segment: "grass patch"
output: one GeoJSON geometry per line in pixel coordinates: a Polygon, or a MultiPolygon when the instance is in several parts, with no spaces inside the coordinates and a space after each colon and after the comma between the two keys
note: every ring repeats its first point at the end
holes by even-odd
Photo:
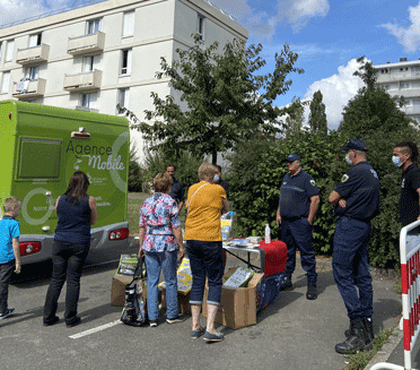
{"type": "Polygon", "coordinates": [[[355,354],[351,355],[346,355],[345,357],[348,362],[347,367],[346,365],[345,370],[361,370],[365,369],[367,365],[375,355],[382,347],[390,336],[393,335],[393,329],[381,329],[375,336],[373,342],[373,348],[368,351],[359,352],[355,354]]]}
{"type": "MultiPolygon", "coordinates": [[[[147,193],[128,193],[131,194],[135,194],[136,198],[128,198],[127,217],[129,224],[129,232],[131,236],[138,236],[139,232],[139,212],[143,204],[144,200],[148,198],[151,195],[147,193]]],[[[184,229],[186,215],[186,211],[184,206],[180,213],[180,220],[184,229]]]]}

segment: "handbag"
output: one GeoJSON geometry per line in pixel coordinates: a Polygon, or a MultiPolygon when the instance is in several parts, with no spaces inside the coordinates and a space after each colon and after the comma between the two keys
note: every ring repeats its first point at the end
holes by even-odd
{"type": "Polygon", "coordinates": [[[140,257],[131,282],[125,286],[125,304],[121,316],[121,320],[124,324],[132,326],[139,327],[147,323],[147,313],[145,288],[147,272],[143,272],[144,265],[144,261],[143,257],[140,257]]]}

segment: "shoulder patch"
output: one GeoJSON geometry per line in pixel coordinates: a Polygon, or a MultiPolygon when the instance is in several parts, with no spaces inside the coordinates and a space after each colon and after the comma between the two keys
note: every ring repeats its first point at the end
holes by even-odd
{"type": "Polygon", "coordinates": [[[313,180],[310,180],[310,184],[313,186],[316,186],[315,180],[311,179],[313,180]]]}
{"type": "Polygon", "coordinates": [[[344,174],[341,180],[341,182],[346,182],[349,178],[350,177],[346,174],[344,174]]]}

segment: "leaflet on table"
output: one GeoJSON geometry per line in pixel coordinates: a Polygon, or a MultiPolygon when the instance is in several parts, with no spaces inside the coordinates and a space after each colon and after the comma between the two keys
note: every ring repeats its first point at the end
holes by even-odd
{"type": "Polygon", "coordinates": [[[246,287],[248,283],[251,279],[255,273],[251,268],[237,267],[234,273],[224,282],[223,286],[238,288],[239,287],[246,287]]]}
{"type": "Polygon", "coordinates": [[[224,245],[229,246],[241,247],[252,248],[256,248],[260,246],[258,245],[260,244],[251,242],[250,238],[247,238],[243,239],[233,239],[229,241],[225,242],[223,242],[224,245]]]}
{"type": "MultiPolygon", "coordinates": [[[[186,295],[191,291],[192,283],[192,276],[189,259],[184,257],[177,271],[177,276],[178,292],[180,292],[186,295]]],[[[166,284],[164,280],[163,282],[159,284],[159,287],[166,287],[166,284]]]]}

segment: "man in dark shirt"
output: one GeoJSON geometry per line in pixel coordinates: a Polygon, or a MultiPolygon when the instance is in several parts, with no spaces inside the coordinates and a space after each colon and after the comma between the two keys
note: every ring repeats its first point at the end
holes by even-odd
{"type": "Polygon", "coordinates": [[[179,213],[182,209],[184,204],[184,193],[182,183],[175,178],[175,166],[172,164],[168,164],[166,167],[166,173],[170,175],[171,176],[173,180],[172,187],[169,193],[169,195],[177,202],[179,213]]]}
{"type": "Polygon", "coordinates": [[[377,173],[367,161],[366,156],[367,147],[363,140],[351,138],[341,150],[347,151],[346,160],[353,167],[343,176],[341,181],[331,193],[328,200],[335,205],[335,211],[339,218],[337,223],[333,241],[333,276],[346,307],[350,323],[350,329],[345,332],[347,338],[344,342],[336,345],[335,349],[338,353],[345,354],[355,353],[372,347],[373,333],[372,325],[373,305],[373,294],[372,279],[369,271],[368,254],[367,248],[371,229],[370,220],[376,216],[379,210],[379,181],[377,173]]]}
{"type": "Polygon", "coordinates": [[[393,150],[393,162],[395,165],[403,170],[401,188],[401,194],[399,203],[402,225],[403,227],[415,221],[420,219],[420,206],[419,202],[420,188],[420,169],[417,164],[419,152],[416,144],[410,141],[402,142],[396,145],[393,150]]]}
{"type": "Polygon", "coordinates": [[[228,197],[229,187],[229,183],[226,181],[222,179],[222,169],[220,165],[216,165],[216,167],[214,183],[222,186],[226,193],[227,198],[228,197]]]}
{"type": "Polygon", "coordinates": [[[276,223],[278,227],[281,223],[281,239],[287,246],[288,251],[285,275],[281,284],[281,290],[285,289],[292,288],[292,282],[291,277],[295,269],[296,261],[296,249],[300,250],[301,262],[302,268],[306,271],[307,283],[307,290],[306,299],[313,300],[317,298],[317,289],[316,285],[317,279],[315,255],[312,242],[312,230],[314,219],[318,209],[320,200],[319,195],[319,191],[313,178],[301,168],[300,157],[296,154],[290,154],[287,159],[289,173],[285,175],[280,188],[279,205],[276,216],[276,223]]]}

